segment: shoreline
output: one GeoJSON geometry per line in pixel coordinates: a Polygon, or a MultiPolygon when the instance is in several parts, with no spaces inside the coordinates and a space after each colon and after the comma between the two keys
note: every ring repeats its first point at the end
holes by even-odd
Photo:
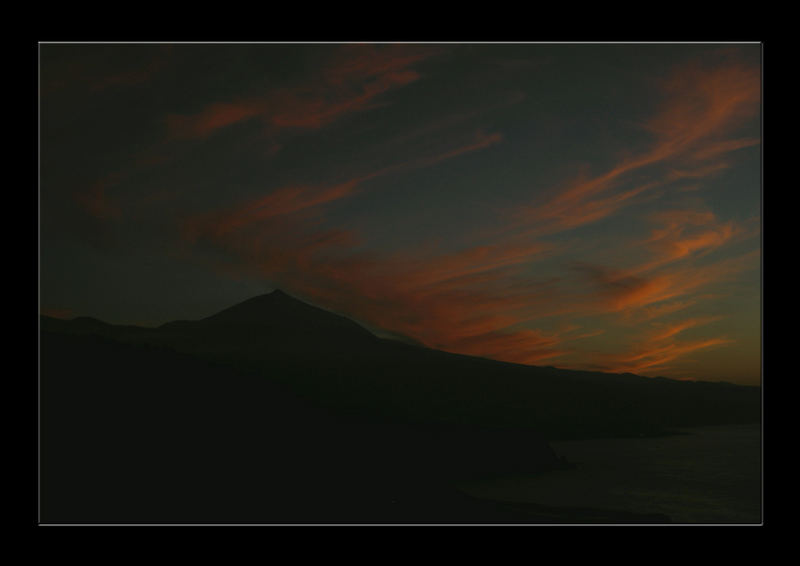
{"type": "Polygon", "coordinates": [[[742,425],[713,425],[670,430],[672,434],[656,437],[598,438],[549,442],[554,451],[569,467],[533,474],[516,474],[459,482],[456,488],[471,497],[526,509],[532,514],[538,513],[548,522],[636,522],[662,522],[666,519],[673,524],[758,524],[762,517],[759,510],[758,441],[760,423],[742,425]],[[731,470],[739,470],[738,474],[731,474],[731,470]]]}

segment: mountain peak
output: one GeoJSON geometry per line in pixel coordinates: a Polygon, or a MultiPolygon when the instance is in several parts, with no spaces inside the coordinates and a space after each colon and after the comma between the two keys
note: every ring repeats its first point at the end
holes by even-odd
{"type": "Polygon", "coordinates": [[[239,326],[244,325],[265,330],[269,328],[273,331],[293,333],[298,332],[305,334],[316,332],[325,332],[353,334],[374,338],[374,335],[355,322],[345,317],[307,303],[279,289],[272,292],[256,296],[221,311],[202,320],[208,324],[219,324],[239,326]]]}
{"type": "Polygon", "coordinates": [[[261,299],[268,300],[272,302],[284,302],[306,304],[302,301],[280,289],[276,289],[271,292],[260,296],[254,297],[254,299],[261,299]]]}

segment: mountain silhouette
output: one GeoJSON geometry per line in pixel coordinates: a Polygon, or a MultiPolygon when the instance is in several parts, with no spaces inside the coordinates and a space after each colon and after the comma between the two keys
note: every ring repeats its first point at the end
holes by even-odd
{"type": "Polygon", "coordinates": [[[306,523],[647,522],[667,520],[592,510],[564,511],[473,500],[453,487],[460,480],[497,475],[540,473],[569,466],[547,444],[551,439],[664,434],[672,427],[759,422],[761,388],[532,367],[448,353],[377,337],[353,321],[277,291],[252,298],[197,321],[176,321],[154,328],[114,325],[84,318],[67,321],[40,316],[42,515],[46,522],[306,523]]]}
{"type": "Polygon", "coordinates": [[[350,319],[313,306],[294,298],[280,290],[276,290],[270,293],[251,298],[199,321],[202,325],[215,325],[229,327],[245,327],[263,333],[271,331],[283,335],[287,334],[322,335],[329,339],[335,339],[343,334],[354,339],[375,339],[374,335],[350,319]]]}

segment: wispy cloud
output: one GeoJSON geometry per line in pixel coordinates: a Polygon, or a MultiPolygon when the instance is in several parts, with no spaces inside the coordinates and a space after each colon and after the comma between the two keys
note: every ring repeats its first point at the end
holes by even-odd
{"type": "Polygon", "coordinates": [[[268,222],[260,222],[238,231],[207,233],[204,242],[240,260],[243,269],[327,307],[349,314],[376,327],[407,335],[427,345],[447,350],[527,363],[556,355],[557,337],[526,329],[515,329],[537,304],[547,300],[540,290],[529,288],[511,292],[504,282],[518,270],[548,251],[548,244],[534,243],[526,246],[490,245],[477,246],[453,252],[438,252],[421,249],[406,250],[391,254],[359,253],[354,249],[362,240],[356,235],[347,231],[313,229],[313,223],[304,218],[274,217],[268,222]]]}
{"type": "Polygon", "coordinates": [[[624,158],[604,173],[597,175],[585,174],[556,191],[545,201],[529,204],[516,215],[535,234],[550,234],[598,221],[635,202],[637,197],[645,192],[683,178],[699,179],[725,168],[728,164],[720,160],[727,153],[757,144],[761,140],[750,138],[728,138],[746,120],[757,115],[760,110],[760,69],[736,63],[721,66],[705,67],[699,64],[686,65],[676,69],[659,85],[665,98],[662,107],[654,116],[641,124],[642,129],[650,133],[654,141],[649,149],[624,158]]]}
{"type": "Polygon", "coordinates": [[[181,139],[205,138],[230,125],[257,118],[271,131],[291,129],[318,129],[331,123],[345,115],[370,108],[378,96],[416,81],[422,76],[411,67],[434,54],[436,50],[426,46],[404,45],[346,45],[340,47],[326,65],[312,77],[299,84],[273,89],[261,95],[215,102],[192,114],[173,114],[167,117],[167,126],[171,137],[181,139]]]}
{"type": "Polygon", "coordinates": [[[658,258],[640,269],[645,272],[655,266],[691,256],[710,252],[728,243],[735,237],[744,233],[744,229],[733,222],[719,222],[713,212],[693,210],[667,210],[651,215],[651,221],[658,225],[645,244],[657,252],[658,258]]]}
{"type": "Polygon", "coordinates": [[[642,373],[646,375],[654,375],[658,372],[668,369],[670,363],[686,355],[697,351],[730,344],[735,342],[725,337],[718,337],[679,341],[673,337],[681,331],[696,325],[715,320],[715,318],[710,318],[703,321],[692,320],[677,323],[638,342],[631,350],[620,353],[597,355],[593,361],[595,367],[600,367],[607,371],[618,373],[642,373]]]}
{"type": "Polygon", "coordinates": [[[758,268],[759,264],[760,251],[756,250],[737,256],[731,257],[706,265],[696,265],[685,262],[644,273],[637,267],[629,269],[618,269],[583,263],[574,265],[576,271],[584,274],[593,287],[594,300],[591,304],[596,312],[623,312],[629,310],[638,310],[658,306],[647,311],[651,317],[658,313],[666,313],[686,307],[691,299],[689,295],[712,285],[726,281],[745,271],[758,268]],[[665,301],[673,301],[670,305],[657,305],[665,301]]]}
{"type": "MultiPolygon", "coordinates": [[[[530,265],[564,250],[542,238],[607,218],[659,189],[682,180],[702,181],[730,166],[724,156],[757,143],[756,139],[731,137],[737,126],[757,112],[760,93],[758,70],[736,65],[705,69],[692,65],[678,70],[661,85],[666,100],[660,111],[640,125],[652,135],[652,145],[639,153],[631,153],[601,175],[584,175],[506,218],[491,219],[504,225],[490,240],[447,252],[421,247],[388,253],[364,250],[365,238],[351,231],[321,229],[322,217],[306,213],[356,195],[368,181],[387,175],[432,165],[492,146],[503,140],[500,134],[476,133],[475,138],[436,152],[377,168],[365,174],[329,184],[284,186],[233,208],[189,220],[185,234],[187,241],[213,246],[238,259],[242,268],[319,304],[440,349],[522,363],[535,363],[573,353],[576,340],[587,341],[604,333],[604,328],[586,328],[578,334],[574,325],[547,331],[533,327],[549,316],[613,316],[645,330],[632,345],[620,342],[619,352],[598,354],[590,363],[614,371],[651,372],[667,369],[671,362],[691,352],[731,343],[724,335],[681,341],[684,331],[717,321],[716,314],[700,314],[667,323],[654,322],[691,308],[696,309],[708,290],[758,265],[758,251],[701,262],[715,252],[753,232],[733,221],[722,221],[710,211],[668,208],[648,217],[650,232],[623,243],[646,257],[624,267],[613,267],[597,261],[571,263],[578,276],[566,286],[556,278],[536,276],[530,265]]],[[[397,62],[392,73],[401,73],[354,98],[352,108],[361,107],[386,84],[396,86],[413,77],[398,71],[419,60],[411,58],[397,62]]],[[[347,106],[333,106],[327,111],[311,112],[316,118],[294,123],[298,127],[318,127],[347,106]]],[[[374,60],[335,75],[367,77],[385,72],[374,60]]],[[[241,114],[270,120],[260,109],[241,114]]],[[[325,84],[338,83],[329,76],[325,84]]]]}
{"type": "Polygon", "coordinates": [[[719,320],[721,316],[710,316],[712,317],[693,318],[687,319],[677,322],[661,325],[655,333],[652,338],[653,341],[659,341],[667,339],[676,335],[688,329],[712,322],[719,320]]]}
{"type": "Polygon", "coordinates": [[[501,143],[502,135],[478,132],[470,139],[435,153],[392,164],[348,181],[327,185],[282,187],[227,211],[212,211],[186,220],[183,226],[184,240],[189,244],[199,244],[222,250],[240,261],[244,269],[324,305],[356,317],[376,327],[400,333],[437,348],[527,363],[557,355],[557,337],[526,329],[515,329],[536,301],[530,289],[512,292],[491,288],[504,283],[511,273],[553,248],[552,244],[527,241],[506,241],[496,244],[482,244],[447,253],[424,247],[387,254],[356,252],[363,239],[351,231],[320,229],[318,215],[308,214],[339,200],[353,197],[363,183],[383,176],[435,165],[501,143]],[[528,342],[528,347],[519,349],[521,342],[528,342]]]}
{"type": "Polygon", "coordinates": [[[282,187],[272,190],[264,196],[252,199],[232,209],[221,211],[214,211],[188,219],[183,223],[183,238],[193,242],[203,235],[219,237],[233,231],[242,229],[252,224],[267,221],[273,218],[298,213],[356,195],[359,188],[366,182],[388,175],[419,168],[428,167],[459,156],[490,147],[502,141],[503,137],[499,133],[487,134],[478,131],[473,138],[460,145],[446,149],[440,153],[393,164],[355,178],[329,185],[295,185],[282,187]]]}

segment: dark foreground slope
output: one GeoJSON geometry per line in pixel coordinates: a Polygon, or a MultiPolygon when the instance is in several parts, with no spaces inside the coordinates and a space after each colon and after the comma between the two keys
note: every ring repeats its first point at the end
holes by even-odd
{"type": "Polygon", "coordinates": [[[562,465],[544,441],[517,431],[475,427],[426,426],[365,420],[315,407],[281,385],[254,373],[235,371],[162,349],[121,344],[97,337],[63,335],[46,332],[42,334],[41,391],[41,519],[43,523],[416,523],[664,522],[664,517],[495,503],[472,499],[450,487],[454,481],[489,472],[534,473],[562,465]]]}
{"type": "Polygon", "coordinates": [[[522,366],[446,353],[379,339],[350,320],[276,293],[255,298],[203,320],[173,322],[156,329],[109,325],[93,319],[60,320],[41,318],[41,501],[43,522],[142,523],[448,523],[652,522],[666,519],[586,510],[566,511],[472,500],[449,486],[465,479],[505,474],[532,474],[565,466],[547,444],[548,438],[656,434],[669,427],[759,421],[759,389],[720,384],[690,383],[522,366]]]}
{"type": "Polygon", "coordinates": [[[753,423],[760,422],[760,388],[708,382],[682,382],[674,380],[520,365],[442,352],[378,338],[350,320],[306,304],[278,291],[249,300],[203,320],[172,322],[155,329],[108,325],[88,318],[71,321],[43,320],[43,329],[59,333],[103,336],[125,343],[166,348],[228,367],[257,372],[266,378],[285,385],[310,401],[344,413],[423,423],[433,422],[533,430],[548,439],[654,435],[671,428],[710,425],[753,423]]]}

